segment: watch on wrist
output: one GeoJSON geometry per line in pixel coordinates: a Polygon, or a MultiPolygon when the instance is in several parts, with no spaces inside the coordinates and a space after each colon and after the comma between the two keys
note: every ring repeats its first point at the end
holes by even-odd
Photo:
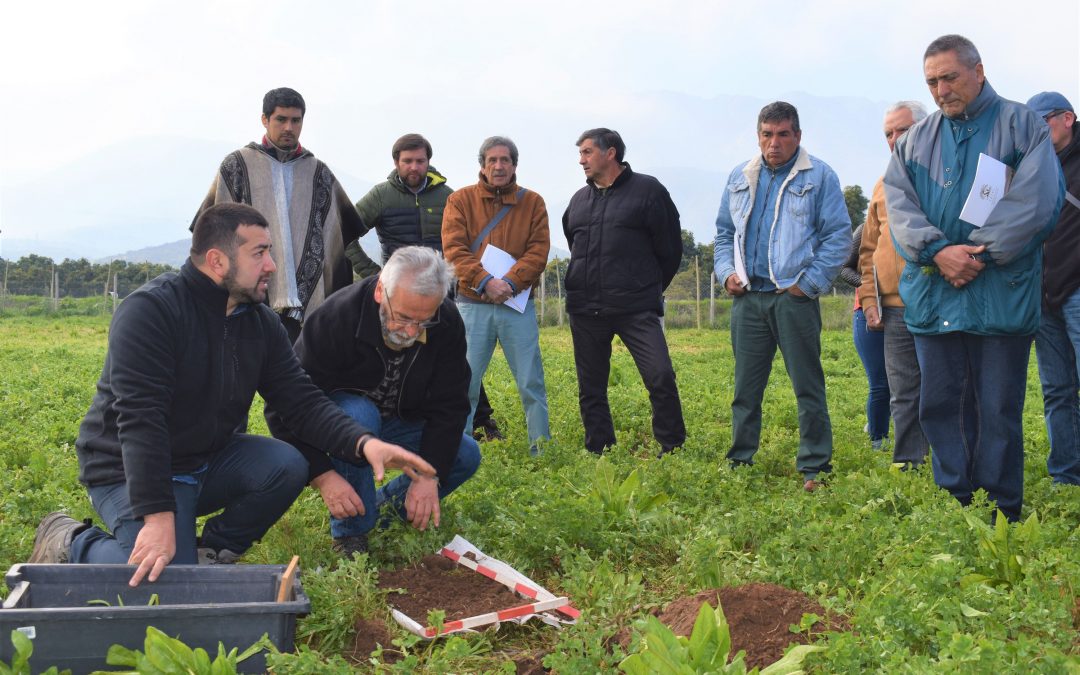
{"type": "Polygon", "coordinates": [[[366,459],[363,451],[367,443],[371,440],[375,438],[374,434],[367,433],[361,436],[356,448],[357,459],[366,459]]]}

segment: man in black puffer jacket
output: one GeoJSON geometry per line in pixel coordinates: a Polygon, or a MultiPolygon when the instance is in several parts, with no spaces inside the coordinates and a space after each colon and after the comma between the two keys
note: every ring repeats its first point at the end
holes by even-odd
{"type": "Polygon", "coordinates": [[[607,394],[612,339],[617,334],[632,354],[650,396],[653,433],[664,454],[683,444],[686,433],[676,381],[660,319],[663,313],[663,293],[677,272],[682,253],[679,214],[664,186],[651,176],[634,173],[624,159],[625,145],[617,132],[604,128],[585,131],[576,143],[588,183],[574,195],[563,217],[563,229],[572,253],[566,276],[566,307],[570,322],[579,387],[579,400],[587,450],[599,454],[616,441],[607,394]]]}

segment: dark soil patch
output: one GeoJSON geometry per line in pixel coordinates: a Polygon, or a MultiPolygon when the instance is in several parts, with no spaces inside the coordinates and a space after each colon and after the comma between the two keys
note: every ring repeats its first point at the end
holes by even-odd
{"type": "MultiPolygon", "coordinates": [[[[709,590],[673,601],[657,617],[678,635],[690,636],[702,603],[707,602],[715,608],[718,596],[729,625],[732,643],[731,656],[744,649],[747,668],[764,667],[782,658],[785,649],[792,644],[808,644],[810,640],[805,633],[790,633],[789,626],[799,624],[804,613],[826,617],[826,612],[817,602],[800,592],[772,584],[756,583],[737,587],[709,590]]],[[[813,626],[812,631],[816,633],[831,630],[848,630],[844,617],[829,617],[813,626]]]]}
{"type": "Polygon", "coordinates": [[[439,555],[430,555],[424,557],[416,567],[380,572],[378,586],[382,589],[405,589],[405,593],[389,593],[386,599],[390,605],[422,624],[426,624],[428,611],[433,610],[444,610],[446,622],[518,606],[529,602],[509,590],[501,584],[439,555]]]}
{"type": "Polygon", "coordinates": [[[400,659],[402,655],[396,651],[392,643],[393,637],[384,621],[380,619],[361,619],[356,620],[355,629],[355,639],[351,650],[346,651],[345,656],[358,663],[366,663],[371,653],[380,645],[384,648],[383,657],[383,663],[394,663],[400,659]]]}

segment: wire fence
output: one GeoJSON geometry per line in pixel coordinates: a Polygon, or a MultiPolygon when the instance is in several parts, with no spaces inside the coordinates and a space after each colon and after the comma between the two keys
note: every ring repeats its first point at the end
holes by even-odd
{"type": "MultiPolygon", "coordinates": [[[[0,287],[0,314],[55,315],[90,315],[111,313],[124,298],[152,277],[151,270],[127,270],[123,276],[118,272],[110,275],[108,284],[100,280],[88,282],[70,276],[66,281],[60,269],[28,280],[13,280],[5,278],[0,287]]],[[[731,301],[724,291],[722,283],[713,276],[711,266],[706,270],[700,258],[694,258],[676,276],[665,292],[664,323],[668,328],[728,328],[731,301]]],[[[544,327],[564,326],[568,324],[565,306],[565,284],[566,260],[554,259],[548,266],[535,291],[535,305],[539,324],[544,327]]],[[[850,309],[852,290],[842,284],[830,293],[834,296],[845,296],[829,304],[850,309]]],[[[841,322],[840,317],[825,322],[832,325],[841,322]]]]}

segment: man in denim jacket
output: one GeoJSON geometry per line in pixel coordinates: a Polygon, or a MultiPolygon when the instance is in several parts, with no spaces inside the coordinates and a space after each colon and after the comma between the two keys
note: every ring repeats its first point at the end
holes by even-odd
{"type": "Polygon", "coordinates": [[[777,346],[781,351],[797,399],[800,436],[796,467],[803,476],[807,492],[819,487],[819,473],[831,471],[832,435],[820,355],[821,316],[817,297],[830,288],[849,252],[852,226],[837,176],[830,167],[800,147],[801,133],[797,109],[784,101],[765,105],[758,117],[757,131],[761,155],[736,167],[731,174],[718,211],[714,270],[734,299],[731,314],[732,345],[735,358],[735,393],[732,405],[733,442],[727,456],[733,466],[751,463],[760,441],[762,399],[777,346]]]}

